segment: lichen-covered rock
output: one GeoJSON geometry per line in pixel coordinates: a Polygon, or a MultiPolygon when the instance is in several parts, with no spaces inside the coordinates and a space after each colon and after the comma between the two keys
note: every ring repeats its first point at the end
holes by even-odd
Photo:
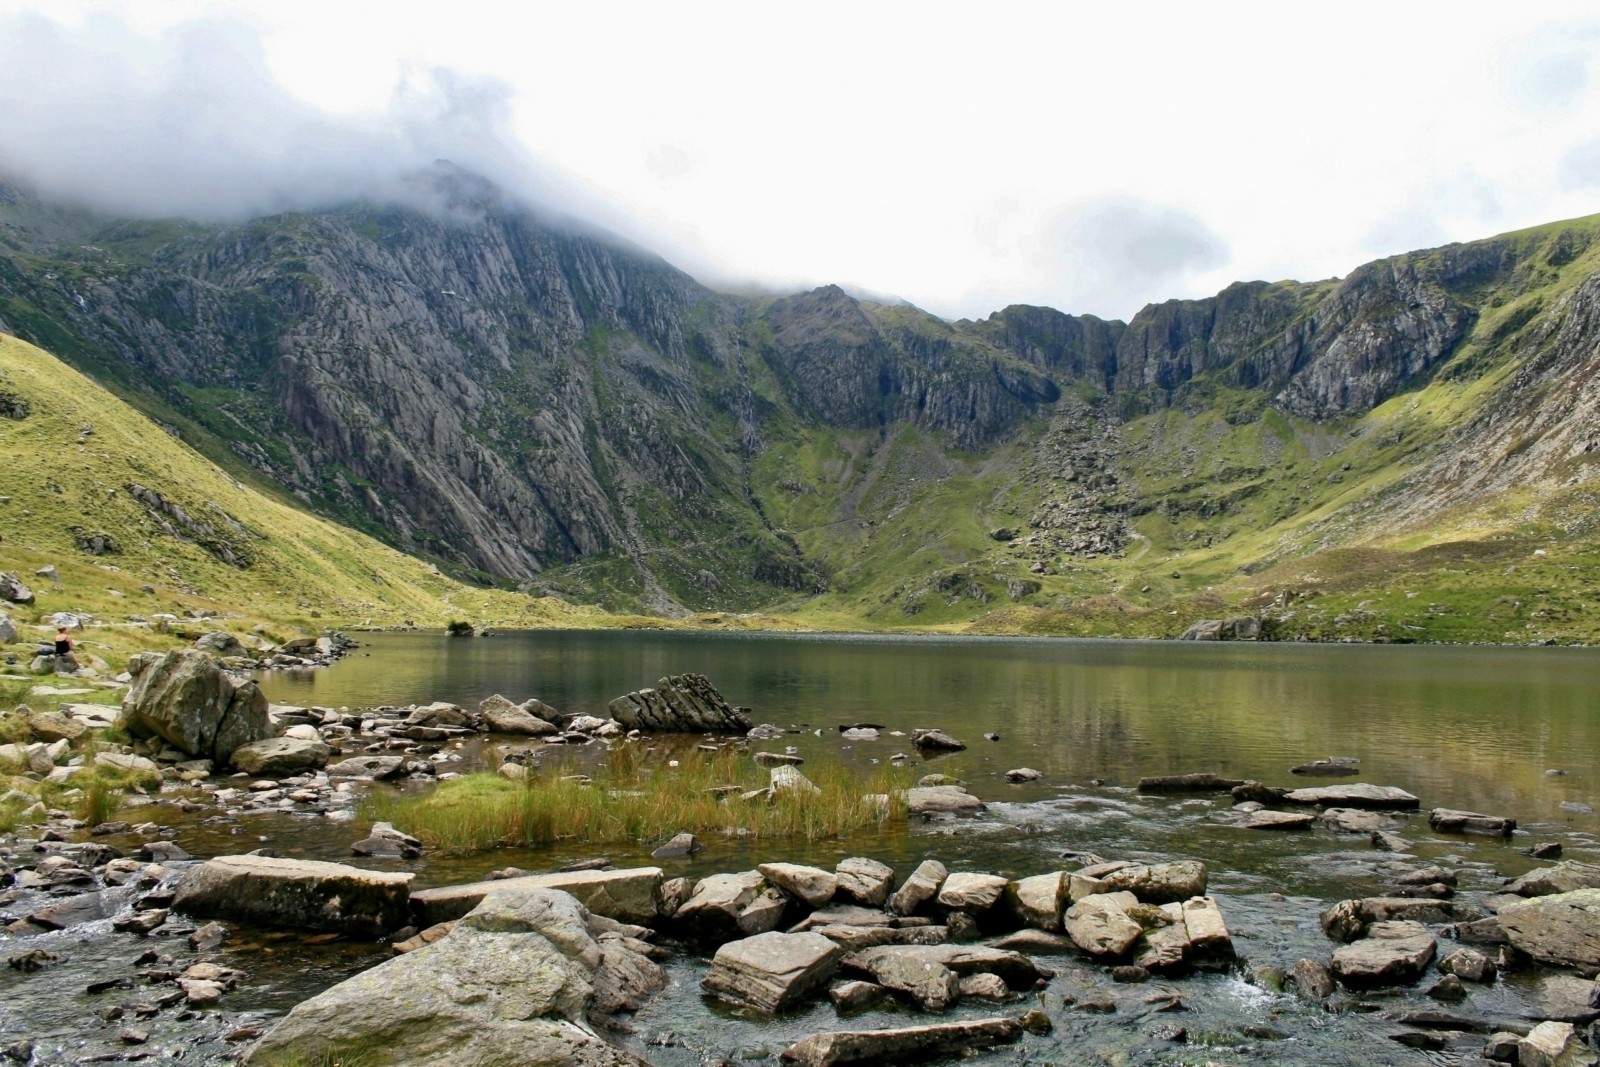
{"type": "Polygon", "coordinates": [[[234,767],[249,774],[267,777],[281,777],[325,765],[331,753],[330,747],[321,741],[285,736],[254,741],[236,747],[228,758],[234,767]]]}
{"type": "Polygon", "coordinates": [[[753,727],[749,717],[728,703],[704,675],[684,674],[661,679],[655,688],[643,689],[614,699],[609,706],[612,717],[626,730],[638,729],[647,733],[712,733],[745,734],[753,727]]]}
{"type": "Polygon", "coordinates": [[[1496,917],[1511,945],[1542,962],[1573,967],[1586,974],[1600,973],[1600,888],[1582,888],[1568,892],[1537,897],[1502,907],[1496,917]]]}
{"type": "Polygon", "coordinates": [[[135,737],[158,736],[186,755],[227,763],[236,747],[274,736],[275,729],[269,717],[267,699],[253,681],[236,682],[206,653],[191,649],[180,649],[165,654],[143,653],[130,660],[131,687],[124,699],[120,724],[135,737]]]}
{"type": "Polygon", "coordinates": [[[589,1027],[591,1018],[604,1012],[603,991],[611,988],[610,1005],[627,979],[608,979],[607,972],[624,966],[628,974],[665,982],[659,968],[613,941],[601,946],[586,910],[569,895],[552,889],[501,890],[486,898],[446,936],[360,973],[298,1005],[251,1049],[246,1062],[256,1067],[284,1062],[335,1062],[343,1054],[383,1049],[383,1062],[397,1067],[420,1067],[454,1063],[485,1067],[647,1067],[646,1062],[599,1039],[589,1027]]]}

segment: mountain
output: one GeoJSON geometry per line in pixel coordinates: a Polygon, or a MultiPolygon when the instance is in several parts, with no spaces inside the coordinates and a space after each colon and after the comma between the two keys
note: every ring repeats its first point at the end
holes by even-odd
{"type": "Polygon", "coordinates": [[[595,615],[557,602],[462,586],[427,564],[237,481],[91,381],[35,346],[0,336],[0,468],[6,472],[0,503],[0,570],[19,572],[38,598],[36,610],[85,612],[106,616],[223,609],[300,626],[313,633],[332,622],[441,625],[449,618],[495,618],[525,626],[593,624],[595,615]],[[57,579],[34,575],[34,571],[55,566],[57,579]]]}
{"type": "Polygon", "coordinates": [[[1169,633],[1197,615],[1265,605],[1286,635],[1521,639],[1587,633],[1573,604],[1553,610],[1486,576],[1588,552],[1596,326],[1600,220],[1588,219],[1376,261],[1337,281],[1236,283],[1213,298],[1151,304],[1126,323],[1014,305],[979,321],[947,322],[913,307],[860,300],[833,286],[779,298],[715,293],[646,251],[522,207],[474,176],[444,165],[419,178],[413,202],[271,216],[235,225],[95,218],[10,186],[0,187],[0,329],[51,348],[241,478],[474,580],[651,611],[778,609],[819,624],[957,626],[1048,632],[1169,633]],[[1409,574],[1460,594],[1405,598],[1389,584],[1409,574]],[[1508,597],[1504,611],[1478,610],[1482,598],[1508,597]]]}

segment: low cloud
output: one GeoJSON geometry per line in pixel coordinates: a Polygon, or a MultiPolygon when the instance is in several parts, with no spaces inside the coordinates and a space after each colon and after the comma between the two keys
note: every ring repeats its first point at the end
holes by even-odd
{"type": "Polygon", "coordinates": [[[1122,317],[1149,301],[1188,291],[1196,279],[1231,263],[1230,247],[1198,218],[1183,210],[1128,197],[1113,197],[1083,205],[1064,216],[1047,239],[1053,268],[1067,274],[1062,286],[1072,294],[1073,307],[1122,317]]]}
{"type": "Polygon", "coordinates": [[[110,213],[225,220],[287,210],[310,210],[366,197],[389,198],[407,195],[406,177],[442,158],[479,173],[556,212],[585,211],[584,195],[524,153],[509,134],[510,89],[493,79],[468,78],[438,67],[408,71],[382,113],[334,117],[292,96],[271,76],[256,31],[227,19],[191,22],[157,36],[139,34],[113,18],[96,18],[80,29],[67,29],[37,15],[0,20],[0,170],[52,196],[110,213]]]}

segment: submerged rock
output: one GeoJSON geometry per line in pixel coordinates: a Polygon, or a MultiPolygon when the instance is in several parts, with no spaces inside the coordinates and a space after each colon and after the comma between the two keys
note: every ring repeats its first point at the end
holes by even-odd
{"type": "Polygon", "coordinates": [[[1411,921],[1388,921],[1372,924],[1365,938],[1335,949],[1331,970],[1345,986],[1357,989],[1412,983],[1420,978],[1435,955],[1437,947],[1434,937],[1422,923],[1411,921]]]}
{"type": "Polygon", "coordinates": [[[1227,792],[1246,784],[1242,779],[1224,777],[1212,772],[1195,772],[1177,775],[1142,777],[1138,783],[1138,792],[1227,792]]]}

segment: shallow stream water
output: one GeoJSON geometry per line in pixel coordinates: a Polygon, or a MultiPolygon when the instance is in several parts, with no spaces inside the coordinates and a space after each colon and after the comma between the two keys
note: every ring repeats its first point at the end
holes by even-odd
{"type": "MultiPolygon", "coordinates": [[[[448,700],[468,706],[497,691],[518,701],[535,695],[562,711],[604,715],[610,698],[686,670],[703,673],[755,719],[797,731],[764,747],[870,767],[904,751],[919,768],[961,777],[991,808],[980,819],[920,824],[805,846],[713,841],[691,860],[662,861],[669,875],[744,869],[770,859],[831,865],[849,854],[875,857],[906,874],[921,858],[1018,877],[1062,868],[1065,851],[1135,859],[1201,858],[1246,963],[1233,973],[1116,986],[1100,967],[1067,957],[1045,960],[1061,972],[1039,999],[1058,1029],[987,1056],[983,1062],[1117,1064],[1473,1064],[1482,1041],[1426,1053],[1392,1043],[1384,1013],[1434,1006],[1415,990],[1363,999],[1375,1013],[1329,1013],[1246,980],[1251,968],[1288,968],[1303,955],[1326,959],[1334,948],[1316,925],[1320,910],[1340,898],[1381,894],[1397,870],[1437,862],[1458,870],[1465,900],[1536,864],[1515,851],[1535,841],[1560,841],[1568,858],[1600,862],[1597,816],[1579,808],[1597,803],[1600,741],[1600,654],[1586,650],[1233,644],[643,632],[545,632],[467,639],[415,634],[369,634],[355,655],[324,671],[271,674],[264,681],[273,703],[357,707],[448,700]],[[1238,828],[1227,796],[1139,796],[1132,787],[1140,776],[1201,770],[1288,786],[1354,781],[1400,786],[1421,797],[1424,814],[1401,817],[1398,832],[1417,844],[1411,858],[1375,851],[1365,837],[1329,832],[1265,833],[1238,828]],[[1437,805],[1516,817],[1523,827],[1511,841],[1431,833],[1424,812],[1437,805]],[[925,760],[891,731],[936,726],[969,743],[968,750],[925,760]],[[1361,759],[1356,779],[1297,779],[1287,768],[1325,755],[1361,759]],[[881,723],[881,740],[842,743],[838,724],[881,723]],[[1117,1001],[1115,1014],[1087,1015],[1062,999],[1117,1001]],[[1024,765],[1044,773],[1036,784],[1009,785],[1003,772],[1024,765]],[[1159,992],[1181,992],[1188,1011],[1156,1012],[1159,992]]],[[[241,930],[220,959],[252,975],[222,1006],[139,1050],[192,1062],[218,1062],[230,1049],[220,1035],[244,1022],[261,1023],[385,954],[385,947],[342,942],[319,946],[267,931],[241,930]]],[[[21,1032],[62,1051],[39,1063],[74,1062],[117,1046],[83,985],[120,968],[145,944],[82,927],[47,937],[68,960],[35,976],[0,970],[0,1039],[21,1032]]],[[[842,1025],[827,1003],[771,1021],[743,1017],[698,995],[704,960],[676,960],[672,987],[637,1016],[634,1048],[663,1067],[772,1055],[801,1035],[842,1025]]],[[[178,843],[200,858],[268,846],[298,857],[346,860],[363,823],[273,814],[216,826],[163,806],[152,817],[174,829],[178,843]]],[[[556,849],[373,864],[417,871],[417,887],[470,879],[507,865],[546,870],[596,853],[580,843],[556,849]]],[[[1462,1013],[1508,1019],[1535,1012],[1539,974],[1532,971],[1473,992],[1462,1013]]],[[[653,863],[644,844],[604,852],[618,867],[653,863]]],[[[912,1012],[856,1016],[849,1027],[919,1022],[912,1012]]],[[[952,1017],[993,1015],[994,1007],[962,1005],[952,1017]]],[[[600,758],[592,748],[564,757],[579,763],[600,758]]]]}

